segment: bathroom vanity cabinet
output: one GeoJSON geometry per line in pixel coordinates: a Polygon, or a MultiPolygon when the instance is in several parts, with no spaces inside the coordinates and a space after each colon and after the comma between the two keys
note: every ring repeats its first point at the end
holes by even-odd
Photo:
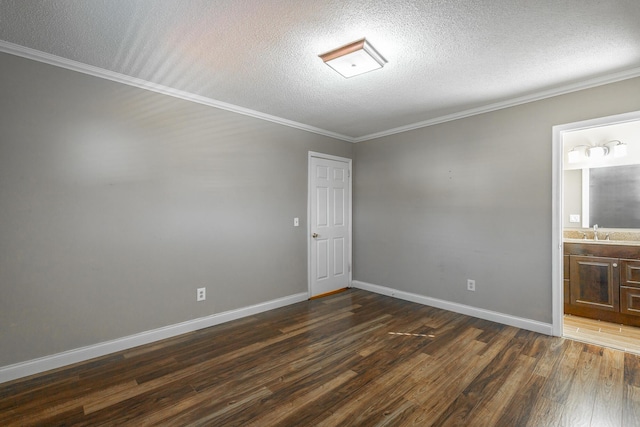
{"type": "Polygon", "coordinates": [[[564,303],[565,313],[623,324],[640,326],[640,245],[614,244],[610,242],[596,242],[572,243],[564,242],[564,303]]]}

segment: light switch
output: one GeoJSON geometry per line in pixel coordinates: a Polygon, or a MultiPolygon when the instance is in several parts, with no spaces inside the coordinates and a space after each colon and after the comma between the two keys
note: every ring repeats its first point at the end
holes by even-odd
{"type": "Polygon", "coordinates": [[[297,218],[294,218],[294,226],[297,227],[299,226],[299,218],[295,217],[297,218]]]}
{"type": "Polygon", "coordinates": [[[569,222],[572,223],[579,223],[580,221],[580,215],[578,214],[570,214],[569,222]]]}

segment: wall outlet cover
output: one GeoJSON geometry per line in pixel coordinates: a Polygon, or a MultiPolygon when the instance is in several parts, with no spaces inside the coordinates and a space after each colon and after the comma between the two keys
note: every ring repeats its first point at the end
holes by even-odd
{"type": "Polygon", "coordinates": [[[570,214],[569,218],[569,222],[572,223],[579,223],[580,221],[580,215],[578,214],[570,214]]]}
{"type": "Polygon", "coordinates": [[[467,290],[471,291],[475,291],[475,280],[469,279],[467,281],[467,290]]]}

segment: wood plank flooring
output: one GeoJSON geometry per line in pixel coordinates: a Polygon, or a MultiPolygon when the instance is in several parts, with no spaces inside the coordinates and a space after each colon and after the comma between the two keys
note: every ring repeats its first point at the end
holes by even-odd
{"type": "Polygon", "coordinates": [[[564,321],[563,332],[565,337],[584,342],[597,344],[633,353],[640,354],[640,327],[623,325],[571,315],[564,315],[564,321]]]}
{"type": "Polygon", "coordinates": [[[609,426],[640,426],[640,356],[594,345],[539,334],[354,289],[342,293],[294,305],[13,382],[0,385],[0,426],[29,425],[297,426],[609,426]]]}

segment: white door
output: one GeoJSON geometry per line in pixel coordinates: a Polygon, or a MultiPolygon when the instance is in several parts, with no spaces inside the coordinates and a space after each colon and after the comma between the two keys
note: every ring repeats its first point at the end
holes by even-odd
{"type": "Polygon", "coordinates": [[[330,156],[324,157],[320,154],[310,152],[309,171],[309,245],[310,297],[317,296],[348,287],[350,283],[351,237],[351,187],[350,182],[351,160],[330,156]]]}

